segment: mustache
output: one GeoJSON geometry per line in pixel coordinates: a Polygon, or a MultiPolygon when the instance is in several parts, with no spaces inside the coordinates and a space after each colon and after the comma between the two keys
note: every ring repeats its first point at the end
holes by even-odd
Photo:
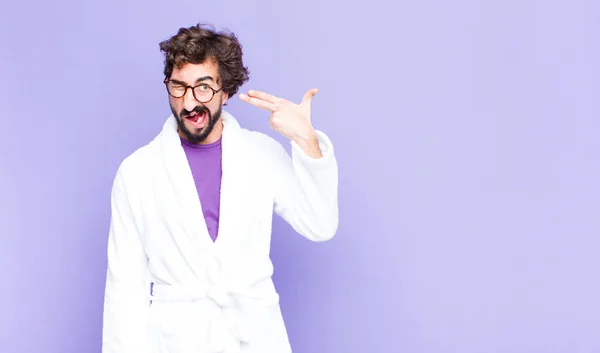
{"type": "Polygon", "coordinates": [[[185,109],[182,109],[179,115],[180,115],[181,118],[184,118],[190,115],[195,112],[196,113],[200,114],[205,112],[209,114],[210,116],[210,112],[208,108],[204,106],[197,106],[191,111],[189,111],[185,109]]]}

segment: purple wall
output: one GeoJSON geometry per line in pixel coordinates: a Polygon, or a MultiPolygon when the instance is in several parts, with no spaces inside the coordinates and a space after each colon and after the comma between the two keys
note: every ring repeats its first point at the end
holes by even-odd
{"type": "MultiPolygon", "coordinates": [[[[595,1],[417,1],[396,3],[380,0],[365,3],[304,1],[295,2],[241,1],[119,1],[87,2],[68,0],[5,2],[0,5],[0,119],[0,233],[2,237],[0,248],[0,353],[99,353],[111,181],[121,159],[154,137],[169,113],[158,43],[180,28],[202,20],[238,32],[252,79],[243,89],[258,88],[298,101],[306,89],[316,85],[321,91],[314,101],[314,125],[328,133],[336,144],[340,167],[341,224],[337,238],[326,244],[309,243],[276,217],[272,256],[290,337],[296,352],[518,353],[567,353],[600,352],[600,142],[599,2],[595,1]]],[[[244,126],[271,134],[265,113],[234,99],[228,107],[244,126]]]]}

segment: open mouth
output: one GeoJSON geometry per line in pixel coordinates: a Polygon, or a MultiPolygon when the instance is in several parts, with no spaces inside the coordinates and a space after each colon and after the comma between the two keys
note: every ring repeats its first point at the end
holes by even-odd
{"type": "Polygon", "coordinates": [[[205,110],[204,112],[197,113],[199,112],[193,112],[189,115],[184,118],[191,123],[195,127],[199,128],[203,127],[206,123],[207,118],[208,114],[205,110]]]}

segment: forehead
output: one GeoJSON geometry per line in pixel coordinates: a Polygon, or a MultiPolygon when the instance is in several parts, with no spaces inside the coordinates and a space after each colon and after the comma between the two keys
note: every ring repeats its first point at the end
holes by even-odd
{"type": "Polygon", "coordinates": [[[206,60],[205,62],[198,64],[187,63],[183,65],[179,68],[177,66],[173,67],[173,70],[171,75],[171,79],[186,82],[191,84],[195,82],[198,78],[208,76],[217,79],[218,75],[218,68],[216,63],[212,60],[206,60]]]}

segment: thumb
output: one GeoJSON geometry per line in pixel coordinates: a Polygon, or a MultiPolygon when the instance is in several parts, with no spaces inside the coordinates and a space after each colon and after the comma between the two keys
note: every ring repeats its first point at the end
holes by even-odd
{"type": "Polygon", "coordinates": [[[314,88],[309,90],[304,94],[301,104],[309,104],[311,103],[314,96],[318,93],[318,89],[316,88],[314,88]]]}

